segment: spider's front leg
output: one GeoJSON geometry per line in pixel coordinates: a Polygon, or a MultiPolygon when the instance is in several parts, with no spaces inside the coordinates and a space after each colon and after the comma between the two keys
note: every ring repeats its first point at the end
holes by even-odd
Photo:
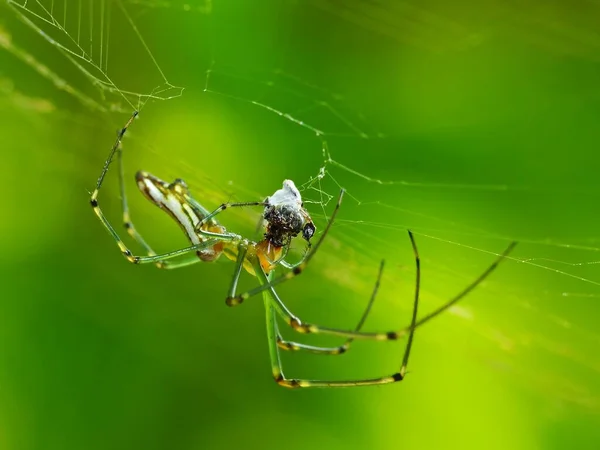
{"type": "Polygon", "coordinates": [[[226,232],[224,227],[221,227],[215,219],[216,216],[225,210],[234,207],[243,207],[264,206],[265,202],[228,202],[220,205],[220,206],[210,213],[207,212],[195,226],[195,232],[200,235],[207,237],[219,238],[225,241],[233,241],[243,239],[240,235],[233,233],[226,232]],[[216,228],[222,228],[221,232],[214,229],[216,228]]]}

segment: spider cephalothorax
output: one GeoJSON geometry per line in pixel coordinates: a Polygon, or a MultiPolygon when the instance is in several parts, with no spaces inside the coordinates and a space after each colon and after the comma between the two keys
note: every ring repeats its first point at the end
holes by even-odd
{"type": "Polygon", "coordinates": [[[263,216],[266,222],[266,228],[265,239],[272,245],[276,247],[283,247],[289,245],[291,240],[301,232],[304,239],[309,243],[316,229],[307,211],[304,209],[300,193],[294,184],[290,179],[283,182],[283,187],[265,200],[266,205],[263,216]]]}

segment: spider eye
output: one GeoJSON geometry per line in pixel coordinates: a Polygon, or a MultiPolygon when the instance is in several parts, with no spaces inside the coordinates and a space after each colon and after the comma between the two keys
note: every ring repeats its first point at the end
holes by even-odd
{"type": "Polygon", "coordinates": [[[310,240],[314,234],[316,229],[313,223],[312,222],[308,222],[304,227],[302,233],[303,237],[306,241],[310,241],[310,240]]]}

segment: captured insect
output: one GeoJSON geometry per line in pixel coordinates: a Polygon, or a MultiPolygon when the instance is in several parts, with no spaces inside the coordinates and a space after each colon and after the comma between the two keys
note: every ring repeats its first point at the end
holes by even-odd
{"type": "Polygon", "coordinates": [[[160,254],[153,251],[136,229],[130,217],[124,183],[122,140],[127,130],[138,114],[137,110],[120,131],[104,165],[90,200],[93,210],[115,241],[126,260],[135,264],[153,263],[161,269],[175,269],[203,261],[208,262],[217,260],[222,254],[235,262],[232,280],[227,294],[226,303],[232,307],[262,292],[266,311],[267,333],[273,378],[279,385],[290,388],[325,387],[351,387],[394,383],[404,379],[416,329],[460,301],[493,272],[498,265],[515,247],[516,242],[512,242],[487,269],[461,292],[443,305],[425,316],[418,318],[418,310],[421,272],[418,249],[412,232],[408,231],[416,268],[415,287],[411,323],[400,330],[380,333],[361,331],[378,291],[384,267],[382,260],[370,299],[356,327],[352,331],[306,323],[290,311],[276,292],[275,287],[301,274],[318,251],[331,228],[339,211],[344,193],[342,188],[334,209],[321,235],[312,247],[310,242],[317,230],[302,201],[301,194],[291,180],[285,180],[282,187],[263,201],[224,203],[212,212],[208,210],[192,197],[185,182],[178,178],[170,184],[142,170],[136,173],[137,185],[145,197],[172,217],[179,225],[191,243],[188,247],[160,254]],[[406,337],[406,344],[400,366],[393,374],[366,379],[344,380],[311,380],[288,378],[284,376],[279,350],[304,351],[327,355],[337,355],[345,353],[355,338],[382,341],[398,340],[406,337]],[[99,207],[98,196],[110,164],[118,154],[123,221],[128,233],[147,253],[143,256],[135,256],[126,245],[99,207]],[[257,242],[226,230],[215,217],[230,207],[263,207],[264,238],[257,242]],[[278,318],[298,333],[331,335],[345,338],[345,343],[336,347],[321,347],[283,340],[279,330],[278,318]],[[299,262],[292,264],[285,261],[292,239],[300,234],[307,243],[307,250],[299,262]],[[237,284],[243,269],[258,279],[260,285],[243,293],[237,293],[237,284]],[[285,273],[274,277],[276,267],[281,267],[285,273]]]}

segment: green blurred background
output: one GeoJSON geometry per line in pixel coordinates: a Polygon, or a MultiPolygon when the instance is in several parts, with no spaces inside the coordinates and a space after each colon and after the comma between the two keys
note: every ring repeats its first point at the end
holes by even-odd
{"type": "MultiPolygon", "coordinates": [[[[128,2],[3,2],[0,6],[0,125],[4,190],[0,228],[2,293],[0,303],[0,447],[8,449],[303,449],[310,448],[595,449],[600,446],[599,272],[597,124],[600,118],[600,7],[590,2],[492,2],[292,1],[182,3],[150,1],[128,2]],[[183,177],[209,210],[227,200],[258,200],[277,190],[285,177],[305,185],[304,198],[321,231],[341,185],[349,190],[337,222],[307,274],[277,289],[291,309],[307,321],[352,328],[371,291],[380,259],[388,261],[381,292],[366,329],[386,330],[408,324],[415,266],[405,228],[414,229],[422,258],[422,313],[434,309],[470,282],[515,238],[521,244],[490,278],[456,308],[417,331],[407,379],[396,385],[357,389],[287,390],[276,386],[270,375],[261,298],[254,298],[235,310],[223,305],[233,265],[226,261],[169,272],[127,264],[89,207],[88,198],[118,129],[138,106],[144,106],[124,142],[128,185],[134,222],[155,248],[164,252],[186,244],[178,228],[138,194],[132,176],[138,168],[167,180],[183,177]],[[166,81],[181,87],[161,94],[171,100],[148,100],[121,92],[148,93],[166,81]],[[106,73],[117,89],[105,89],[92,80],[107,82],[106,73]],[[91,62],[78,58],[83,48],[91,62]],[[323,157],[324,141],[332,158],[323,157]],[[314,181],[323,166],[325,177],[314,181]]],[[[403,345],[360,342],[343,357],[283,354],[287,376],[341,379],[379,376],[397,370],[403,345]]],[[[120,223],[118,185],[113,165],[100,199],[113,223],[120,223]]],[[[222,221],[231,229],[252,234],[259,211],[229,211],[222,221]]],[[[246,275],[241,287],[251,287],[257,282],[246,275]]],[[[310,343],[331,344],[336,340],[306,339],[310,343]]]]}

